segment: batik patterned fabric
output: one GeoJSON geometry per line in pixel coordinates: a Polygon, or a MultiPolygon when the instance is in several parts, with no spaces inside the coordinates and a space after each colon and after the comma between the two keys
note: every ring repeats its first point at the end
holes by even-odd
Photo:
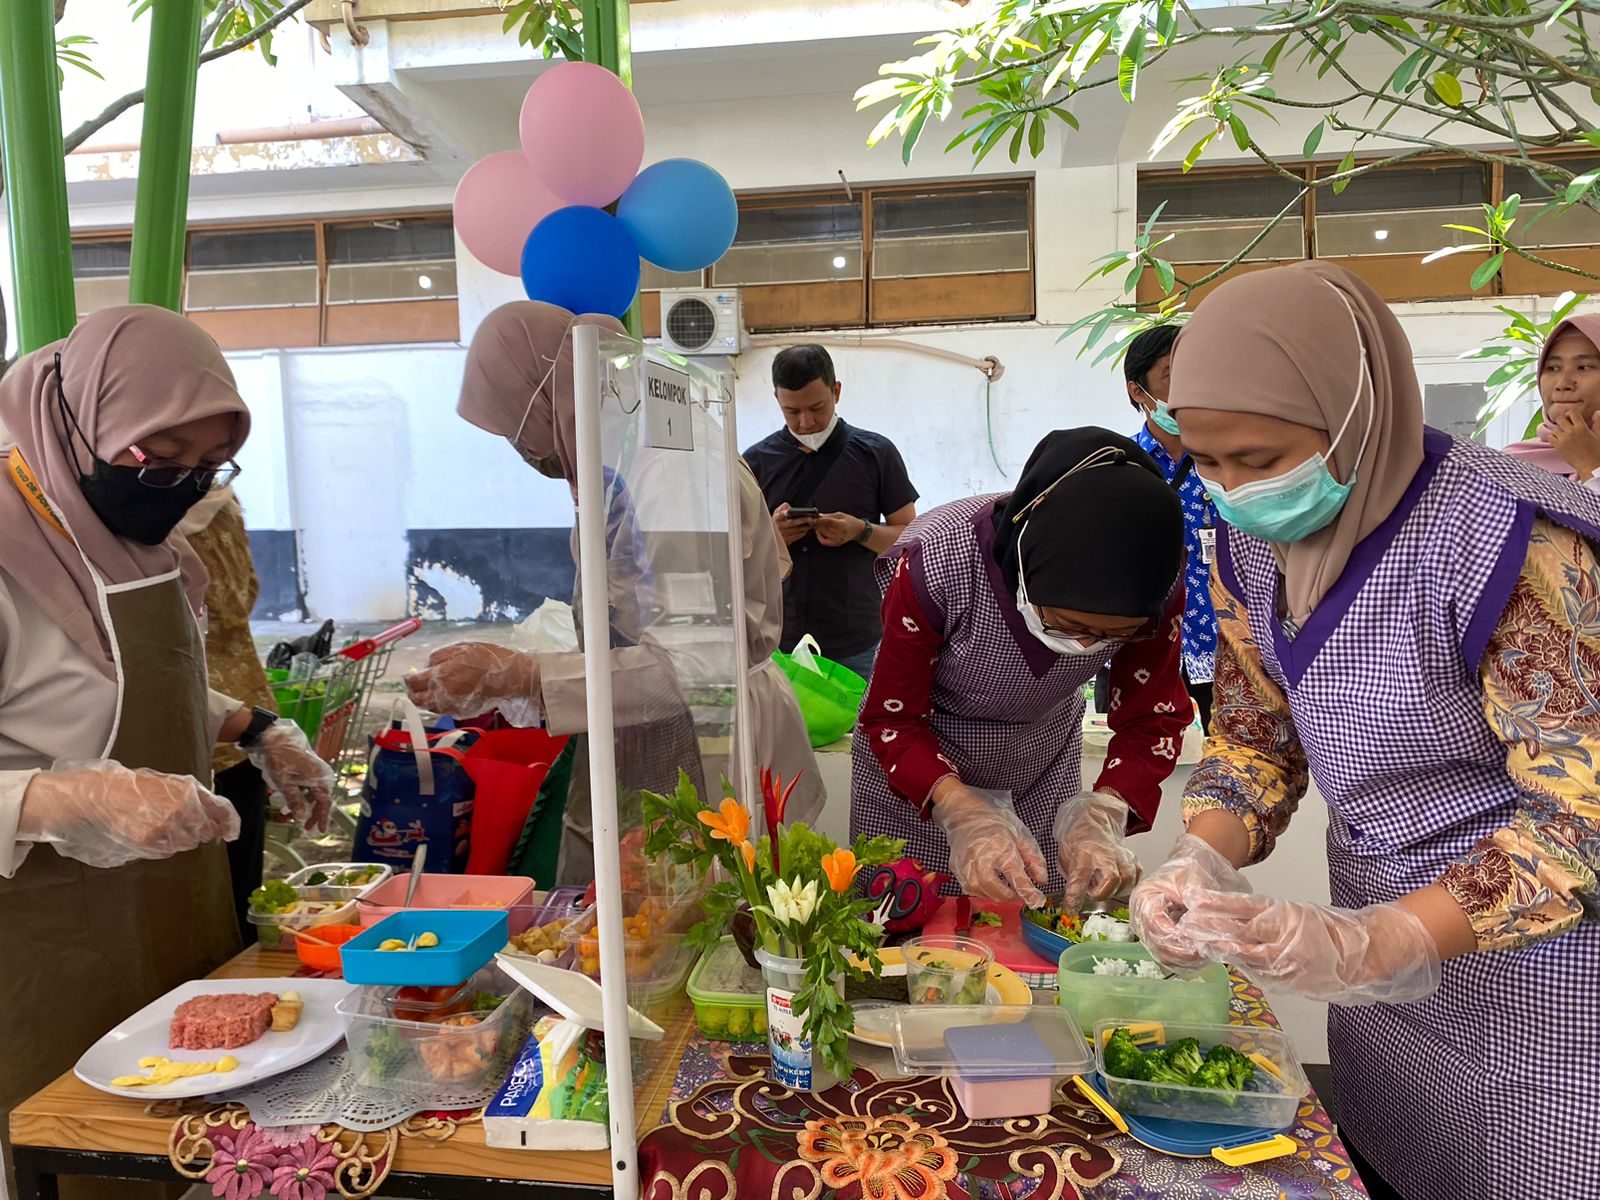
{"type": "Polygon", "coordinates": [[[1600,539],[1600,498],[1509,458],[1428,430],[1424,463],[1395,513],[1357,548],[1340,579],[1298,632],[1281,622],[1281,580],[1270,546],[1230,530],[1220,542],[1214,589],[1221,635],[1214,734],[1186,797],[1185,811],[1225,807],[1245,820],[1256,858],[1268,853],[1306,787],[1307,765],[1330,809],[1328,849],[1333,902],[1348,908],[1386,902],[1438,881],[1451,890],[1473,922],[1481,950],[1445,964],[1440,991],[1416,1005],[1332,1009],[1329,1040],[1343,1119],[1364,1155],[1410,1200],[1455,1200],[1470,1195],[1577,1196],[1600,1177],[1600,1144],[1585,1113],[1600,1088],[1593,1015],[1600,1007],[1600,923],[1594,918],[1600,833],[1594,756],[1599,753],[1600,581],[1592,542],[1600,539]]]}
{"type": "MultiPolygon", "coordinates": [[[[1186,677],[1193,683],[1213,681],[1217,648],[1217,630],[1209,583],[1210,571],[1203,548],[1201,531],[1207,529],[1215,532],[1220,524],[1218,515],[1198,474],[1191,468],[1176,488],[1184,509],[1186,558],[1185,577],[1186,600],[1182,628],[1183,666],[1186,677]]],[[[1142,425],[1132,439],[1151,455],[1170,484],[1181,467],[1146,427],[1142,425]]]]}

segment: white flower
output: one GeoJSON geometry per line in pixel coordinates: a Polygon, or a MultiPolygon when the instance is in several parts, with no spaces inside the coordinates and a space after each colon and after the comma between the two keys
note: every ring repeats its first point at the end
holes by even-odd
{"type": "Polygon", "coordinates": [[[768,896],[774,916],[784,924],[802,926],[808,922],[816,909],[818,898],[817,882],[814,878],[801,887],[797,876],[792,884],[780,880],[768,887],[768,896]]]}
{"type": "Polygon", "coordinates": [[[883,701],[883,707],[886,712],[897,714],[903,711],[904,707],[903,702],[897,699],[887,699],[883,701]]]}

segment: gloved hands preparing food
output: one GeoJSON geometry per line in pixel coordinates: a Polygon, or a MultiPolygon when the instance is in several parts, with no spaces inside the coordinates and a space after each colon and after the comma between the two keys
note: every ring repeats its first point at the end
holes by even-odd
{"type": "Polygon", "coordinates": [[[1020,899],[1028,907],[1042,906],[1045,898],[1039,888],[1048,880],[1045,859],[1034,837],[1012,809],[1002,806],[950,776],[935,787],[932,816],[946,834],[950,844],[950,867],[967,894],[994,900],[1020,899]]]}
{"type": "Polygon", "coordinates": [[[1137,857],[1127,844],[1128,805],[1112,792],[1096,791],[1081,793],[1062,804],[1052,825],[1059,859],[1066,881],[1061,907],[1064,912],[1076,913],[1086,899],[1101,900],[1124,894],[1141,876],[1137,857]]]}

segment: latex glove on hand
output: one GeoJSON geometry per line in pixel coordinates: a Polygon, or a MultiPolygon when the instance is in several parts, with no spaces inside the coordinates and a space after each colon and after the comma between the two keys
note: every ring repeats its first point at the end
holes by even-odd
{"type": "Polygon", "coordinates": [[[1140,878],[1140,866],[1125,837],[1130,808],[1119,796],[1103,791],[1084,792],[1060,805],[1053,826],[1059,861],[1067,881],[1061,907],[1063,911],[1077,913],[1086,899],[1103,900],[1125,894],[1140,878]]]}
{"type": "Polygon", "coordinates": [[[1172,970],[1194,971],[1217,959],[1213,946],[1201,942],[1179,925],[1189,906],[1189,895],[1198,892],[1247,894],[1252,890],[1242,874],[1204,839],[1185,833],[1175,844],[1165,863],[1132,891],[1129,905],[1131,926],[1136,936],[1157,961],[1172,970]]]}
{"type": "Polygon", "coordinates": [[[538,657],[491,643],[463,642],[433,651],[426,667],[405,677],[409,698],[421,708],[443,715],[470,719],[497,710],[516,726],[536,725],[539,716],[540,676],[538,657]]]}
{"type": "Polygon", "coordinates": [[[250,762],[260,771],[269,787],[281,797],[290,815],[314,836],[326,833],[329,825],[335,776],[334,770],[315,753],[302,729],[292,720],[282,719],[267,727],[249,746],[239,745],[250,762]]]}
{"type": "Polygon", "coordinates": [[[944,831],[950,844],[950,868],[968,895],[995,900],[1019,899],[1030,908],[1043,905],[1045,898],[1039,889],[1048,878],[1044,856],[1031,832],[1010,807],[1005,807],[951,778],[936,786],[932,817],[944,831]]]}
{"type": "Polygon", "coordinates": [[[132,861],[165,859],[215,840],[232,841],[240,831],[239,815],[231,804],[203,788],[193,777],[130,769],[108,759],[89,762],[57,762],[51,770],[34,775],[25,790],[18,822],[17,840],[52,844],[59,854],[95,868],[113,868],[132,861]]]}
{"type": "Polygon", "coordinates": [[[1417,915],[1397,904],[1374,905],[1359,909],[1341,909],[1265,896],[1196,892],[1178,926],[1182,934],[1209,948],[1215,958],[1240,966],[1256,980],[1307,997],[1341,1005],[1410,1003],[1424,998],[1439,988],[1442,961],[1435,940],[1417,915]]]}

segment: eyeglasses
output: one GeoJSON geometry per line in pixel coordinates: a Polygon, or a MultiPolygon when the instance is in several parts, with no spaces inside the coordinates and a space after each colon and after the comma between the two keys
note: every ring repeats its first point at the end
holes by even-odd
{"type": "Polygon", "coordinates": [[[237,478],[242,468],[232,459],[217,467],[192,467],[163,461],[149,457],[137,446],[130,446],[129,451],[141,466],[137,477],[140,483],[156,489],[170,489],[189,479],[199,491],[214,491],[224,489],[237,478]]]}
{"type": "Polygon", "coordinates": [[[1113,446],[1104,446],[1085,457],[1042,491],[1013,516],[1012,523],[1019,524],[1026,520],[1039,505],[1058,487],[1070,477],[1085,471],[1126,461],[1127,456],[1121,448],[1113,446]]]}

